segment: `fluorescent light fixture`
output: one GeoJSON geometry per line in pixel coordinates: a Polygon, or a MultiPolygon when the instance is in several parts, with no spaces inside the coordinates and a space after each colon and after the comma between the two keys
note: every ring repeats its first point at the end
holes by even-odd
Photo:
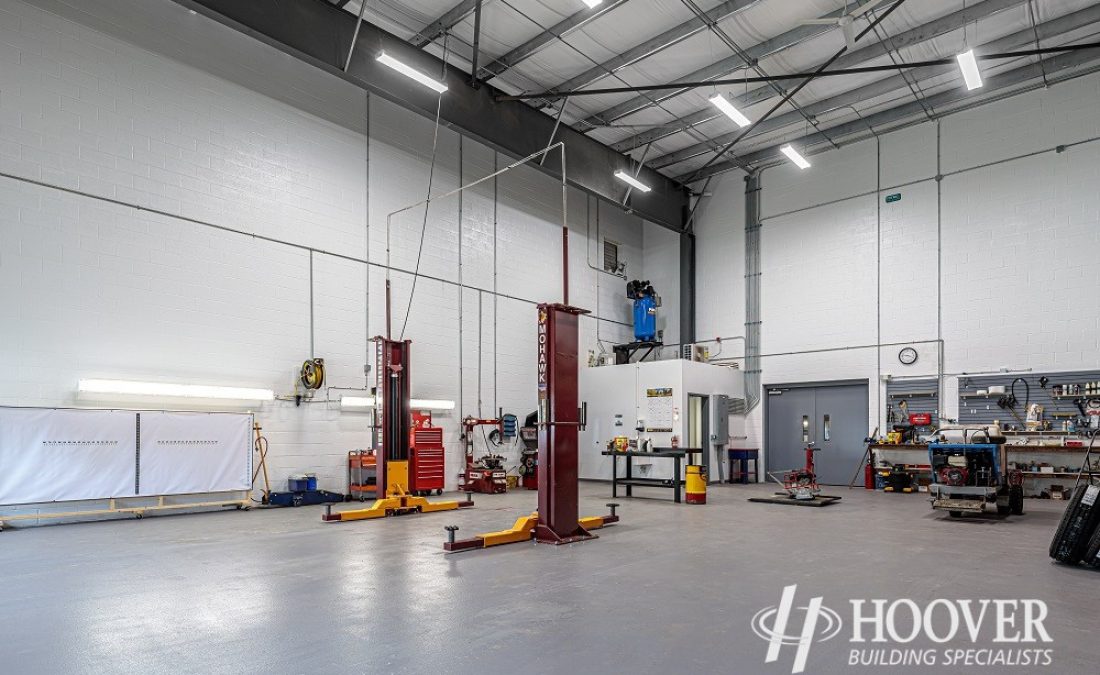
{"type": "Polygon", "coordinates": [[[341,396],[340,401],[341,409],[350,410],[373,408],[375,405],[375,398],[367,396],[341,396]]]}
{"type": "Polygon", "coordinates": [[[448,86],[442,82],[438,81],[398,60],[383,52],[376,58],[379,62],[395,70],[429,88],[441,94],[448,90],[448,86]]]}
{"type": "Polygon", "coordinates": [[[966,85],[968,90],[972,90],[983,86],[982,78],[978,66],[976,58],[972,49],[957,55],[957,59],[966,85]]]}
{"type": "MultiPolygon", "coordinates": [[[[453,400],[419,399],[410,399],[410,408],[418,410],[452,410],[457,406],[453,400]]],[[[376,407],[376,398],[368,396],[341,396],[340,401],[341,409],[347,410],[366,409],[376,407]]]]}
{"type": "Polygon", "coordinates": [[[274,399],[274,391],[266,389],[204,385],[194,385],[152,382],[92,379],[81,379],[78,384],[78,391],[82,393],[116,394],[142,396],[157,396],[191,398],[260,401],[270,401],[274,399]]]}
{"type": "Polygon", "coordinates": [[[748,118],[735,107],[720,93],[717,93],[708,100],[722,112],[732,119],[738,126],[743,128],[748,126],[752,123],[748,118]]]}
{"type": "Polygon", "coordinates": [[[780,151],[792,161],[796,165],[801,169],[809,168],[811,165],[802,155],[789,144],[780,147],[780,151]]]}
{"type": "Polygon", "coordinates": [[[581,0],[590,8],[594,8],[602,3],[602,0],[581,0]]]}
{"type": "Polygon", "coordinates": [[[642,192],[647,192],[651,191],[651,187],[639,181],[628,173],[622,170],[614,172],[614,176],[636,189],[642,192]]]}

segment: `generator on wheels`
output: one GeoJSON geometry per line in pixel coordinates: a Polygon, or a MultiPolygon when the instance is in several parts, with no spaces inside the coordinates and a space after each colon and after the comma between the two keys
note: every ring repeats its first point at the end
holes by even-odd
{"type": "Polygon", "coordinates": [[[1022,475],[1019,471],[1006,471],[1006,457],[1003,444],[987,442],[983,443],[933,443],[929,445],[932,480],[929,490],[932,509],[948,512],[951,517],[959,518],[966,514],[1023,515],[1023,498],[1022,475]]]}

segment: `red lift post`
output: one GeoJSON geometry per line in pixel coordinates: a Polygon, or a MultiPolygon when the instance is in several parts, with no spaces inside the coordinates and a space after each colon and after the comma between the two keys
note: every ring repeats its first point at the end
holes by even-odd
{"type": "Polygon", "coordinates": [[[619,520],[612,503],[610,515],[578,518],[578,434],[585,421],[578,391],[578,317],[588,311],[563,304],[538,305],[538,341],[537,345],[539,454],[538,461],[538,512],[519,518],[511,529],[483,534],[464,540],[454,541],[455,526],[447,527],[449,538],[443,549],[452,552],[533,540],[540,543],[561,544],[596,538],[590,531],[619,520]]]}
{"type": "MultiPolygon", "coordinates": [[[[421,513],[441,511],[473,506],[471,501],[452,501],[432,502],[415,494],[416,478],[410,471],[410,448],[415,438],[411,411],[409,354],[410,340],[397,341],[376,336],[376,364],[375,369],[376,423],[372,426],[376,451],[376,499],[369,508],[331,512],[331,506],[321,518],[327,522],[369,519],[407,513],[421,513]]],[[[442,460],[441,430],[439,436],[439,459],[442,460]]],[[[438,471],[441,478],[443,469],[439,466],[438,471]]]]}

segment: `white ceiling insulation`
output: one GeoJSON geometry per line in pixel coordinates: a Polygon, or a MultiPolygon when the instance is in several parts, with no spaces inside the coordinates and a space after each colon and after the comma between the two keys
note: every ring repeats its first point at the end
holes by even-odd
{"type": "MultiPolygon", "coordinates": [[[[686,80],[812,72],[846,44],[839,28],[802,25],[802,21],[856,8],[863,0],[609,0],[592,10],[580,0],[483,0],[479,59],[483,67],[540,37],[543,42],[490,81],[506,93],[536,93],[557,88],[585,74],[579,89],[656,85],[686,80]],[[692,20],[696,25],[657,45],[654,38],[692,20]],[[717,21],[699,22],[695,10],[709,13],[723,9],[717,21]],[[759,58],[754,68],[745,66],[738,52],[759,58]],[[634,53],[630,61],[605,68],[613,58],[634,53]],[[573,17],[578,21],[559,32],[549,30],[573,17]]],[[[845,143],[873,132],[853,122],[903,106],[916,110],[905,116],[895,112],[880,116],[881,130],[946,113],[925,100],[963,86],[956,69],[941,67],[937,70],[923,69],[855,74],[814,79],[721,157],[715,152],[741,131],[706,100],[717,91],[723,93],[754,122],[775,109],[782,92],[796,87],[802,80],[700,87],[685,91],[624,92],[572,97],[566,105],[563,122],[648,163],[669,176],[682,178],[708,163],[725,162],[815,134],[806,143],[845,143]]],[[[860,42],[844,67],[886,65],[951,57],[967,48],[999,47],[996,51],[1028,49],[1046,47],[1100,40],[1100,2],[1085,0],[900,0],[901,4],[860,42]],[[880,40],[905,40],[884,52],[880,40]],[[969,21],[956,20],[963,9],[969,21]]],[[[454,19],[424,48],[454,65],[469,70],[473,53],[475,0],[377,0],[367,3],[364,18],[409,41],[448,14],[454,19]]],[[[945,105],[948,110],[1003,96],[1042,83],[1043,72],[1033,80],[1002,89],[976,90],[964,100],[945,105]]],[[[1059,80],[1100,69],[1100,52],[1080,52],[1079,64],[1055,74],[1059,80]]],[[[1038,63],[1040,56],[981,63],[986,77],[1038,63]]],[[[887,0],[855,22],[860,31],[899,0],[887,0]]],[[[360,0],[326,0],[358,15],[360,0]]],[[[556,117],[560,100],[549,106],[538,100],[529,103],[556,117]]]]}

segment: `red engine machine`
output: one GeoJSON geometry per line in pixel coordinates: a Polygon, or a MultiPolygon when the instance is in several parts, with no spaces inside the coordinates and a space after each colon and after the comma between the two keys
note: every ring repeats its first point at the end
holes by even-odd
{"type": "Polygon", "coordinates": [[[820,487],[817,482],[814,461],[814,453],[818,450],[814,442],[810,442],[805,449],[806,463],[804,468],[788,471],[783,474],[782,483],[789,496],[798,500],[813,500],[820,492],[820,487]]]}
{"type": "Polygon", "coordinates": [[[474,431],[479,426],[492,426],[502,433],[503,427],[502,419],[481,419],[468,416],[462,420],[466,467],[464,471],[459,477],[459,490],[487,494],[507,493],[507,481],[503,456],[489,453],[474,461],[474,431]]]}
{"type": "Polygon", "coordinates": [[[434,491],[436,495],[441,495],[444,487],[445,459],[442,428],[432,426],[432,417],[430,411],[413,411],[409,450],[410,462],[409,477],[410,481],[409,490],[410,494],[421,496],[428,496],[434,491]]]}

